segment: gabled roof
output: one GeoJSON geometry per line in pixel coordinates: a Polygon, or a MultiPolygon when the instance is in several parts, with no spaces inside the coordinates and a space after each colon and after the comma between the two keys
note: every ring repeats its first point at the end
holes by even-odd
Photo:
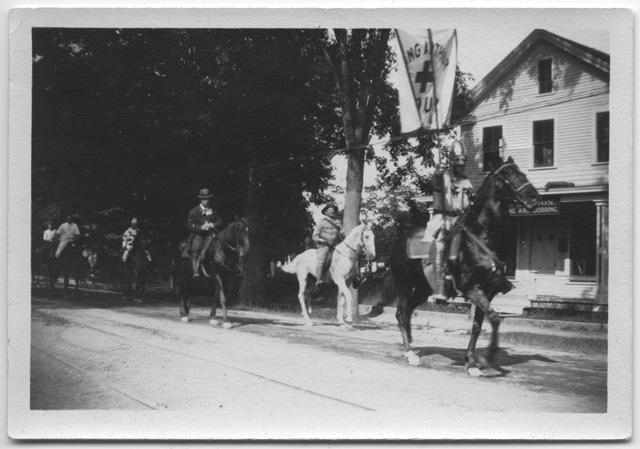
{"type": "Polygon", "coordinates": [[[471,110],[475,109],[484,98],[489,91],[494,88],[496,84],[502,81],[504,75],[510,71],[520,63],[522,59],[526,58],[529,50],[542,41],[569,53],[589,64],[608,74],[609,73],[610,59],[609,54],[586,46],[562,37],[542,29],[535,29],[470,91],[470,95],[472,103],[471,110]]]}

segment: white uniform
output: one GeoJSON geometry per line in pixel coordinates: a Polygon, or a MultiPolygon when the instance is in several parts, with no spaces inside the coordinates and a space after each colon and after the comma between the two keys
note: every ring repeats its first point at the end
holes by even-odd
{"type": "Polygon", "coordinates": [[[62,223],[56,232],[60,237],[60,242],[58,248],[56,252],[55,257],[59,257],[62,252],[66,246],[69,242],[73,241],[76,236],[80,235],[80,231],[75,223],[62,223]]]}

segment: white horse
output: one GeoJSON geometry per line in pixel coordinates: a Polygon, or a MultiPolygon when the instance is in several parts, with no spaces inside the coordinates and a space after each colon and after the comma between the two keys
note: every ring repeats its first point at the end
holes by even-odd
{"type": "MultiPolygon", "coordinates": [[[[337,305],[337,320],[341,324],[351,328],[352,320],[352,296],[349,289],[356,274],[358,254],[363,251],[368,259],[376,258],[374,235],[368,225],[360,224],[351,231],[344,241],[337,245],[334,251],[328,273],[327,280],[336,284],[339,290],[337,305]],[[346,324],[344,317],[346,311],[346,324]]],[[[299,299],[305,324],[310,326],[314,323],[308,315],[311,310],[310,299],[316,288],[315,282],[307,291],[307,278],[310,274],[315,281],[316,276],[317,254],[316,249],[310,249],[295,257],[290,263],[280,267],[287,273],[296,274],[299,284],[299,299]]]]}

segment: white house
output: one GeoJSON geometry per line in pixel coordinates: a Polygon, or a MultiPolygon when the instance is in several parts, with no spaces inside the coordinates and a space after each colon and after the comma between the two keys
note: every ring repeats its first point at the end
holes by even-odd
{"type": "Polygon", "coordinates": [[[490,158],[511,156],[542,196],[541,205],[532,214],[520,208],[512,208],[511,230],[507,236],[511,250],[508,260],[508,272],[517,287],[516,291],[530,299],[571,299],[602,304],[607,302],[608,254],[609,126],[609,55],[543,30],[535,30],[471,90],[472,106],[469,115],[459,122],[461,138],[468,151],[467,174],[475,187],[479,187],[488,171],[490,158]]]}

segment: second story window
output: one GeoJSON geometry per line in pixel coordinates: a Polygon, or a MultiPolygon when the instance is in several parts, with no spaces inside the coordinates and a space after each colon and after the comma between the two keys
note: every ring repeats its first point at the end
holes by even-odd
{"type": "Polygon", "coordinates": [[[597,157],[597,162],[609,162],[609,111],[596,113],[596,135],[597,157]]]}
{"type": "Polygon", "coordinates": [[[552,92],[552,59],[546,59],[538,61],[538,78],[539,94],[549,93],[552,92]]]}
{"type": "Polygon", "coordinates": [[[500,144],[502,137],[502,126],[495,126],[483,128],[483,138],[482,142],[483,160],[483,170],[486,172],[491,170],[492,162],[500,158],[500,144]]]}
{"type": "Polygon", "coordinates": [[[533,123],[533,137],[534,159],[534,167],[539,167],[554,166],[554,119],[549,120],[535,121],[533,123]]]}

